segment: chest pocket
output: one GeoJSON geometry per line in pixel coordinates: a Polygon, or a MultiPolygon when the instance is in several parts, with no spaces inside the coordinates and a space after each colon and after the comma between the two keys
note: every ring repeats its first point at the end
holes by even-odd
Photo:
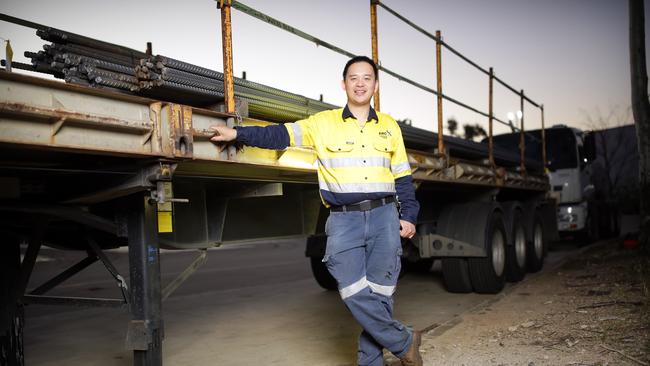
{"type": "Polygon", "coordinates": [[[373,143],[374,149],[380,152],[391,154],[395,151],[395,149],[393,145],[389,139],[378,139],[373,143]]]}
{"type": "Polygon", "coordinates": [[[353,144],[348,144],[342,143],[344,144],[338,143],[332,143],[326,145],[327,150],[334,153],[349,152],[353,150],[354,146],[353,144]]]}

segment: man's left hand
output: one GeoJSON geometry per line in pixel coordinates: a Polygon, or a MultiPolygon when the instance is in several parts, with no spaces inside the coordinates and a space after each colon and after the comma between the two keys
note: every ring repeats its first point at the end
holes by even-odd
{"type": "Polygon", "coordinates": [[[400,221],[400,235],[401,237],[410,239],[411,238],[415,235],[416,231],[414,224],[410,223],[409,221],[401,220],[400,221]]]}

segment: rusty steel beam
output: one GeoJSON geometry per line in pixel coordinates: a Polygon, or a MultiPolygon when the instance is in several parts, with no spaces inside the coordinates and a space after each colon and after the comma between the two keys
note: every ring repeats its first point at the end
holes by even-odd
{"type": "MultiPolygon", "coordinates": [[[[377,23],[377,0],[370,0],[371,31],[372,58],[375,64],[379,66],[378,51],[378,39],[377,30],[378,32],[377,23]]],[[[378,88],[374,95],[374,107],[376,111],[380,111],[380,93],[378,88]]]]}
{"type": "Polygon", "coordinates": [[[441,33],[438,29],[436,32],[436,63],[437,95],[437,99],[438,133],[438,154],[444,154],[444,142],[443,137],[444,133],[443,128],[442,98],[442,81],[441,58],[441,33]]]}
{"type": "Polygon", "coordinates": [[[232,0],[220,0],[221,18],[222,41],[223,59],[224,81],[225,111],[228,113],[235,113],[234,87],[233,74],[232,34],[231,10],[232,0]]]}

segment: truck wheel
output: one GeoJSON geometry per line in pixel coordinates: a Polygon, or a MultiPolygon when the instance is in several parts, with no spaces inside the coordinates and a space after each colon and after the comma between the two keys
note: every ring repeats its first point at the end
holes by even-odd
{"type": "Polygon", "coordinates": [[[600,229],[598,225],[597,220],[594,214],[591,213],[587,216],[585,228],[579,236],[578,239],[580,245],[588,245],[595,242],[599,240],[599,233],[600,229]]]}
{"type": "MultiPolygon", "coordinates": [[[[423,258],[413,262],[406,260],[402,261],[402,272],[424,273],[428,273],[430,271],[434,261],[434,258],[423,258]]],[[[401,277],[401,272],[400,275],[401,277]]]]}
{"type": "Polygon", "coordinates": [[[445,286],[448,291],[454,293],[469,293],[473,291],[472,284],[470,278],[467,259],[462,258],[442,258],[442,270],[445,286]]]}
{"type": "Polygon", "coordinates": [[[337,290],[338,288],[337,282],[327,269],[326,264],[322,262],[322,258],[318,257],[310,257],[311,267],[313,275],[319,285],[323,288],[327,290],[337,290]]]}
{"type": "Polygon", "coordinates": [[[535,212],[530,230],[530,235],[527,241],[527,265],[528,271],[532,273],[540,271],[543,266],[546,243],[546,239],[544,233],[543,225],[541,217],[538,212],[535,212]]]}
{"type": "Polygon", "coordinates": [[[513,213],[511,225],[511,233],[512,243],[508,246],[506,258],[506,279],[511,282],[517,282],[522,280],[526,273],[526,243],[525,230],[523,225],[521,211],[515,210],[513,213]]]}
{"type": "Polygon", "coordinates": [[[481,258],[468,258],[469,273],[474,290],[478,293],[497,293],[502,290],[505,284],[506,242],[506,231],[501,212],[495,211],[489,216],[485,229],[484,242],[487,257],[481,258]]]}

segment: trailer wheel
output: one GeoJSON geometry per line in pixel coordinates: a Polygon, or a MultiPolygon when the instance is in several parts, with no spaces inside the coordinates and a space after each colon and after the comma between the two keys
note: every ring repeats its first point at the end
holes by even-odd
{"type": "Polygon", "coordinates": [[[402,271],[399,273],[401,278],[402,272],[423,273],[427,273],[430,271],[434,261],[434,258],[424,258],[418,260],[414,262],[407,260],[402,260],[402,271]]]}
{"type": "Polygon", "coordinates": [[[487,257],[481,258],[469,258],[468,261],[470,276],[474,290],[478,293],[497,293],[502,290],[505,284],[506,242],[506,231],[502,216],[500,212],[494,210],[486,223],[484,241],[487,257]]]}
{"type": "Polygon", "coordinates": [[[323,288],[327,290],[338,290],[338,284],[334,278],[329,272],[326,266],[326,264],[322,262],[322,258],[318,257],[310,257],[311,267],[313,275],[319,285],[323,288]]]}
{"type": "Polygon", "coordinates": [[[535,212],[530,230],[530,236],[527,242],[527,265],[528,271],[533,273],[541,270],[544,262],[544,255],[546,251],[546,238],[544,234],[543,222],[538,212],[535,212]]]}
{"type": "Polygon", "coordinates": [[[454,293],[469,293],[473,291],[472,283],[470,277],[467,260],[463,258],[442,258],[442,270],[445,286],[448,291],[454,293]]]}
{"type": "Polygon", "coordinates": [[[521,211],[515,210],[511,219],[510,232],[512,240],[512,243],[508,246],[506,258],[506,279],[511,282],[517,282],[522,280],[526,273],[526,264],[527,246],[526,242],[525,229],[523,225],[521,211]]]}

